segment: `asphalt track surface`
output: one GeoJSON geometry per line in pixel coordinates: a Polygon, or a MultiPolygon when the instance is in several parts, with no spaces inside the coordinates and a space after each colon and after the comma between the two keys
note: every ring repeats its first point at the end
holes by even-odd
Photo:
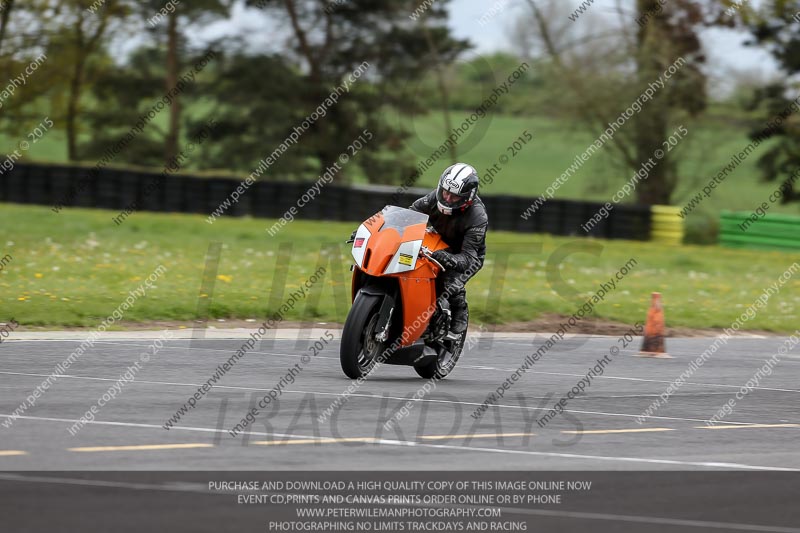
{"type": "MultiPolygon", "coordinates": [[[[359,387],[349,400],[323,424],[317,418],[352,384],[340,371],[338,334],[296,377],[244,436],[232,437],[228,432],[307,352],[308,339],[324,338],[325,329],[299,333],[282,332],[244,357],[169,431],[162,426],[243,343],[249,331],[215,332],[205,340],[171,339],[143,365],[141,371],[73,437],[68,430],[149,347],[158,333],[107,334],[82,356],[11,427],[0,426],[0,530],[18,532],[275,531],[267,520],[298,520],[291,507],[238,505],[236,496],[208,490],[209,479],[249,479],[267,477],[353,479],[359,476],[431,476],[435,478],[492,475],[496,478],[591,479],[597,489],[572,496],[563,504],[503,506],[503,518],[527,523],[526,531],[568,532],[581,531],[649,532],[724,531],[799,532],[800,416],[798,410],[800,355],[791,353],[713,430],[703,423],[734,395],[784,342],[781,338],[733,338],[642,424],[638,418],[714,339],[668,339],[670,359],[634,358],[640,339],[613,356],[604,374],[567,405],[567,411],[542,428],[535,422],[620,341],[614,337],[571,336],[561,341],[476,421],[470,414],[542,343],[545,336],[496,334],[466,352],[452,375],[415,401],[407,416],[392,430],[383,426],[426,383],[408,367],[384,366],[359,387]]],[[[0,424],[87,336],[83,332],[21,335],[0,345],[0,424]]]]}
{"type": "MultiPolygon", "coordinates": [[[[115,334],[97,342],[10,428],[0,426],[0,471],[72,470],[446,470],[659,470],[800,471],[800,352],[791,352],[715,429],[703,423],[720,409],[781,345],[785,338],[735,338],[722,348],[641,425],[635,420],[714,339],[668,339],[669,359],[634,358],[640,339],[613,357],[605,372],[543,429],[535,423],[619,341],[613,337],[568,337],[555,346],[478,420],[470,415],[545,338],[497,333],[463,355],[454,373],[412,404],[409,414],[390,430],[383,426],[426,383],[409,367],[385,365],[369,378],[330,419],[320,424],[318,417],[353,383],[340,370],[338,337],[310,362],[244,435],[233,437],[228,433],[307,351],[307,340],[321,337],[323,329],[268,341],[244,357],[169,431],[162,426],[244,341],[247,332],[216,334],[241,338],[194,340],[179,338],[169,341],[91,422],[72,437],[67,429],[118,380],[158,334],[115,334]]],[[[72,333],[67,340],[9,340],[0,346],[0,423],[80,344],[86,334],[72,333]]]]}

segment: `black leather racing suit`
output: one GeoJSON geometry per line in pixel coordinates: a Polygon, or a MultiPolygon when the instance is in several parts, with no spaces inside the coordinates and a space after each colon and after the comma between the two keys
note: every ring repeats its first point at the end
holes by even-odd
{"type": "Polygon", "coordinates": [[[456,268],[447,270],[442,276],[443,287],[449,301],[454,323],[468,320],[468,307],[465,284],[483,267],[486,251],[485,237],[488,226],[488,216],[483,202],[477,196],[472,206],[463,211],[454,211],[453,215],[445,215],[440,212],[437,205],[436,190],[415,201],[410,209],[429,215],[429,223],[442,237],[449,246],[448,250],[457,264],[456,268]]]}

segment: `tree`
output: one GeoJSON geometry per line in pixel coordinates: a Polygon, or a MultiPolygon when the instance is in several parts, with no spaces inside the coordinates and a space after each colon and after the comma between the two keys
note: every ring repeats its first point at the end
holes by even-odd
{"type": "Polygon", "coordinates": [[[14,9],[15,4],[15,0],[6,0],[3,4],[2,10],[2,14],[0,14],[0,52],[2,52],[2,45],[5,39],[6,32],[10,18],[10,16],[14,9]]]}
{"type": "Polygon", "coordinates": [[[800,181],[797,176],[800,171],[800,96],[797,84],[793,89],[789,81],[800,72],[800,0],[767,2],[757,15],[744,21],[754,38],[751,44],[763,46],[769,50],[778,62],[786,76],[784,82],[771,84],[756,91],[750,109],[762,109],[765,116],[751,134],[752,139],[765,135],[775,141],[758,161],[765,181],[782,180],[783,203],[800,200],[800,181]],[[780,124],[773,128],[764,129],[764,123],[776,123],[776,119],[781,119],[780,124]]]}
{"type": "MultiPolygon", "coordinates": [[[[87,14],[87,10],[90,0],[78,0],[71,6],[64,6],[73,8],[72,21],[68,27],[72,30],[64,35],[66,43],[73,51],[74,56],[70,78],[70,86],[66,122],[68,150],[68,157],[71,162],[77,159],[77,123],[80,103],[85,81],[87,63],[89,56],[96,52],[102,44],[102,39],[108,27],[110,17],[117,5],[113,0],[107,0],[97,17],[87,14]]],[[[58,39],[54,44],[59,46],[58,39]]]]}
{"type": "MultiPolygon", "coordinates": [[[[218,125],[211,134],[209,146],[203,149],[204,159],[197,164],[204,168],[224,168],[250,174],[261,160],[272,154],[305,118],[303,94],[306,89],[304,76],[281,55],[247,54],[244,46],[237,50],[231,50],[215,60],[216,75],[213,82],[200,82],[197,91],[206,97],[207,110],[202,117],[190,121],[189,128],[196,129],[212,118],[218,125]]],[[[270,165],[270,174],[280,174],[283,179],[306,179],[318,169],[313,164],[315,149],[313,143],[303,141],[293,145],[270,165]]]]}
{"type": "Polygon", "coordinates": [[[115,20],[123,18],[127,13],[127,8],[122,0],[106,0],[102,6],[93,12],[89,10],[94,0],[55,0],[53,4],[57,26],[50,28],[51,36],[48,45],[49,64],[57,66],[67,80],[67,99],[65,113],[65,122],[67,141],[67,156],[70,161],[79,160],[78,147],[79,116],[81,112],[82,100],[85,87],[98,72],[93,61],[103,48],[108,31],[115,20]]]}
{"type": "MultiPolygon", "coordinates": [[[[102,72],[93,85],[92,90],[93,105],[84,113],[91,134],[80,148],[86,158],[99,159],[111,148],[121,142],[163,96],[165,92],[163,87],[165,58],[164,51],[156,47],[142,46],[132,52],[125,62],[102,72]]],[[[167,134],[157,120],[150,120],[141,131],[137,130],[134,138],[115,154],[114,163],[126,162],[141,165],[161,166],[164,158],[164,140],[167,134]]]]}
{"type": "MultiPolygon", "coordinates": [[[[39,53],[44,50],[39,39],[34,38],[38,31],[25,31],[30,16],[26,6],[20,8],[14,0],[8,0],[2,4],[2,12],[0,16],[0,78],[7,80],[13,80],[23,72],[26,65],[35,59],[39,53]]],[[[3,130],[13,136],[18,136],[24,129],[26,107],[42,95],[46,86],[32,79],[30,85],[26,85],[25,90],[16,92],[2,104],[3,130]]]]}
{"type": "MultiPolygon", "coordinates": [[[[145,165],[164,166],[172,164],[179,153],[183,130],[188,121],[184,115],[185,103],[198,97],[197,86],[200,79],[199,73],[192,84],[178,81],[199,59],[218,47],[220,43],[209,43],[206,49],[193,49],[187,43],[186,34],[196,28],[227,15],[231,2],[227,0],[198,0],[194,2],[166,3],[162,0],[148,0],[131,4],[131,15],[126,20],[128,28],[150,38],[98,78],[93,88],[94,106],[86,112],[87,120],[93,125],[91,138],[84,145],[85,153],[95,158],[101,158],[110,147],[117,145],[152,107],[160,101],[167,103],[159,111],[169,115],[163,128],[160,120],[148,121],[145,128],[115,156],[115,160],[145,165]],[[175,91],[177,85],[181,90],[175,91]]],[[[211,72],[215,72],[213,63],[205,67],[211,72]]]]}
{"type": "MultiPolygon", "coordinates": [[[[442,58],[433,35],[433,30],[428,27],[428,14],[420,18],[420,25],[427,44],[428,44],[432,67],[441,99],[444,122],[444,132],[445,138],[452,130],[452,123],[450,113],[450,89],[449,82],[446,71],[447,63],[452,62],[453,58],[449,61],[442,58]]],[[[456,164],[458,160],[457,144],[453,144],[449,147],[451,163],[456,164]]]]}
{"type": "MultiPolygon", "coordinates": [[[[681,58],[681,66],[664,85],[608,142],[613,159],[628,171],[638,171],[656,152],[683,115],[696,115],[705,108],[705,77],[702,70],[705,59],[698,33],[700,27],[718,23],[723,5],[704,6],[690,0],[674,0],[663,5],[659,0],[636,0],[633,13],[617,5],[618,25],[590,18],[593,13],[585,13],[572,22],[563,5],[552,2],[541,5],[538,0],[526,0],[532,14],[531,21],[524,22],[530,29],[517,28],[513,39],[529,53],[537,47],[524,33],[532,30],[538,39],[538,47],[550,61],[550,69],[557,78],[560,87],[565,88],[554,103],[564,113],[577,119],[598,136],[653,83],[658,81],[668,67],[681,58]],[[555,28],[560,20],[563,27],[555,28]]],[[[637,202],[643,204],[668,204],[678,182],[674,153],[665,155],[636,188],[637,202]]]]}
{"type": "MultiPolygon", "coordinates": [[[[137,11],[146,21],[146,26],[156,37],[157,42],[162,41],[159,34],[164,35],[166,43],[164,89],[166,93],[176,86],[183,66],[187,63],[185,42],[187,29],[200,24],[204,25],[229,15],[232,0],[197,0],[178,2],[169,2],[165,4],[164,0],[147,0],[142,2],[137,2],[137,11]]],[[[169,125],[164,144],[164,163],[173,161],[179,150],[183,109],[182,98],[178,94],[170,106],[169,113],[169,125]]]]}
{"type": "MultiPolygon", "coordinates": [[[[655,14],[648,23],[639,26],[636,36],[636,87],[642,90],[650,83],[663,75],[667,68],[681,58],[687,61],[653,101],[647,103],[635,118],[632,130],[634,134],[634,151],[632,155],[637,170],[659,150],[672,131],[676,112],[685,111],[694,116],[704,109],[706,104],[705,77],[701,70],[705,59],[697,30],[698,24],[702,22],[702,9],[694,2],[675,0],[668,9],[655,14]]],[[[646,205],[670,203],[672,194],[678,183],[677,168],[675,158],[665,157],[649,173],[648,178],[641,183],[637,189],[638,202],[646,205]]],[[[637,21],[655,12],[660,6],[659,0],[637,0],[637,21]]]]}
{"type": "Polygon", "coordinates": [[[0,64],[3,76],[9,79],[22,75],[26,67],[34,63],[38,65],[35,71],[25,76],[24,86],[3,109],[3,130],[10,134],[19,135],[32,123],[39,123],[46,113],[61,128],[66,124],[69,159],[77,159],[76,140],[78,136],[81,98],[88,83],[107,62],[103,52],[108,29],[120,14],[120,0],[109,0],[105,9],[95,15],[86,10],[87,3],[76,0],[28,0],[24,2],[4,1],[0,29],[2,34],[0,64]]]}
{"type": "Polygon", "coordinates": [[[415,172],[403,154],[403,141],[409,133],[388,124],[385,116],[388,105],[403,112],[411,108],[428,107],[405,91],[409,81],[418,80],[431,68],[430,55],[433,49],[444,65],[468,47],[467,42],[453,39],[446,25],[446,0],[441,0],[432,5],[426,14],[426,23],[419,24],[409,16],[418,8],[417,0],[351,0],[347,2],[327,2],[323,0],[247,0],[250,6],[263,6],[265,12],[285,22],[290,33],[289,44],[291,57],[296,58],[303,81],[299,104],[304,116],[319,106],[336,87],[341,87],[361,65],[369,66],[357,81],[348,84],[349,89],[304,135],[304,144],[311,148],[319,169],[330,168],[348,144],[367,127],[375,136],[358,155],[358,165],[371,181],[387,183],[397,182],[415,172]]]}

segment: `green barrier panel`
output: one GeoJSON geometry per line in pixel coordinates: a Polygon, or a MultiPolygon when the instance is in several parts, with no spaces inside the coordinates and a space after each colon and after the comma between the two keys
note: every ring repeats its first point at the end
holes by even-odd
{"type": "Polygon", "coordinates": [[[751,213],[731,212],[722,212],[720,219],[720,244],[727,247],[768,249],[789,251],[800,250],[800,217],[781,214],[769,214],[759,220],[752,222],[743,230],[741,226],[750,219],[751,213]]]}
{"type": "Polygon", "coordinates": [[[740,226],[741,222],[722,220],[720,228],[723,233],[729,233],[733,235],[741,234],[750,237],[781,238],[790,241],[796,240],[800,231],[800,225],[777,224],[773,223],[759,224],[754,224],[742,230],[740,226]]]}

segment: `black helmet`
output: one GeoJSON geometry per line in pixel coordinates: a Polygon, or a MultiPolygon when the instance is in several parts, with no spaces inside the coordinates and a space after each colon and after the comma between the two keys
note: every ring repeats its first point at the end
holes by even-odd
{"type": "Polygon", "coordinates": [[[447,168],[443,173],[439,181],[436,193],[439,211],[446,215],[452,215],[454,211],[464,211],[473,204],[478,192],[479,182],[479,178],[476,169],[468,164],[458,163],[447,168]],[[444,190],[458,196],[458,200],[448,202],[444,197],[444,190]]]}

